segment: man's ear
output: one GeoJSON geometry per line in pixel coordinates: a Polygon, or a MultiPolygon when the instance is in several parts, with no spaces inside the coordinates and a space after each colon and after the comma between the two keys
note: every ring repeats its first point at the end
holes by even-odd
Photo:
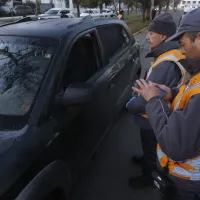
{"type": "Polygon", "coordinates": [[[200,40],[200,32],[198,33],[196,38],[199,40],[200,40]]]}
{"type": "Polygon", "coordinates": [[[162,41],[164,41],[168,38],[167,37],[166,35],[162,35],[162,41]]]}

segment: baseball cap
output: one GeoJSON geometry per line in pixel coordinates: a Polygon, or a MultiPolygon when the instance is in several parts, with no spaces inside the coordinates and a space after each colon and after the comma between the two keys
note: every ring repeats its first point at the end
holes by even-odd
{"type": "Polygon", "coordinates": [[[178,28],[177,32],[171,37],[167,39],[167,41],[178,40],[181,35],[187,32],[197,32],[199,31],[200,33],[200,8],[196,8],[198,9],[195,9],[189,12],[185,15],[181,21],[180,26],[178,28]]]}

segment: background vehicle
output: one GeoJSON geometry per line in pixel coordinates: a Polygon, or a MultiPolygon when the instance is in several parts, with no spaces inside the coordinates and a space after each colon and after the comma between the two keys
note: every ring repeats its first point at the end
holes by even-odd
{"type": "Polygon", "coordinates": [[[49,10],[43,14],[41,14],[37,17],[42,18],[61,18],[59,17],[63,16],[67,18],[74,18],[75,16],[74,14],[70,12],[70,9],[66,8],[53,8],[49,10]]]}
{"type": "Polygon", "coordinates": [[[116,17],[118,16],[114,13],[115,12],[109,9],[105,9],[103,10],[101,15],[105,17],[116,17]]]}
{"type": "Polygon", "coordinates": [[[33,9],[29,6],[23,5],[18,5],[14,7],[11,11],[14,16],[19,15],[20,16],[29,15],[33,15],[34,13],[33,9]]]}
{"type": "Polygon", "coordinates": [[[48,19],[18,23],[14,23],[0,27],[0,69],[1,73],[0,80],[0,164],[0,199],[13,200],[18,196],[17,200],[65,199],[69,193],[72,185],[77,181],[78,176],[86,167],[88,162],[119,113],[132,94],[131,86],[136,79],[140,77],[141,70],[139,54],[139,46],[124,22],[113,18],[91,19],[48,19]],[[111,34],[114,30],[115,34],[111,34]]]}
{"type": "Polygon", "coordinates": [[[87,9],[82,13],[81,12],[80,17],[85,17],[91,15],[89,16],[95,17],[99,17],[101,15],[99,11],[96,9],[87,9]]]}

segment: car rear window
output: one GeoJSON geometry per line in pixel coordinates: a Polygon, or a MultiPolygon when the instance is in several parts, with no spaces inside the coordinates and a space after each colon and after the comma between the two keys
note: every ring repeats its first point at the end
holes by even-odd
{"type": "Polygon", "coordinates": [[[23,116],[27,114],[30,110],[33,103],[38,93],[40,87],[53,57],[55,50],[56,43],[54,41],[47,39],[39,39],[34,38],[22,37],[0,36],[0,115],[23,116]]]}

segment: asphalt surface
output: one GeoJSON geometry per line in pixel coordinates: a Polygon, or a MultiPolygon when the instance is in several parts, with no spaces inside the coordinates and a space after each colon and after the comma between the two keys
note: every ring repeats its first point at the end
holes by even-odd
{"type": "MultiPolygon", "coordinates": [[[[141,143],[138,128],[134,122],[133,117],[128,113],[124,111],[121,116],[121,117],[114,127],[109,133],[105,141],[101,146],[96,154],[95,158],[89,163],[87,170],[80,178],[73,191],[72,195],[71,200],[132,200],[148,200],[146,199],[160,200],[160,197],[156,191],[152,188],[140,189],[141,190],[130,188],[128,184],[128,180],[130,176],[137,176],[141,174],[141,170],[138,166],[131,162],[131,157],[135,154],[142,154],[141,143]]],[[[136,36],[136,40],[140,43],[141,47],[141,61],[143,69],[147,69],[150,67],[150,63],[151,59],[144,59],[147,52],[149,51],[148,44],[145,38],[147,31],[146,31],[136,36]]],[[[174,18],[177,24],[179,20],[181,15],[180,11],[173,14],[174,18]]]]}

